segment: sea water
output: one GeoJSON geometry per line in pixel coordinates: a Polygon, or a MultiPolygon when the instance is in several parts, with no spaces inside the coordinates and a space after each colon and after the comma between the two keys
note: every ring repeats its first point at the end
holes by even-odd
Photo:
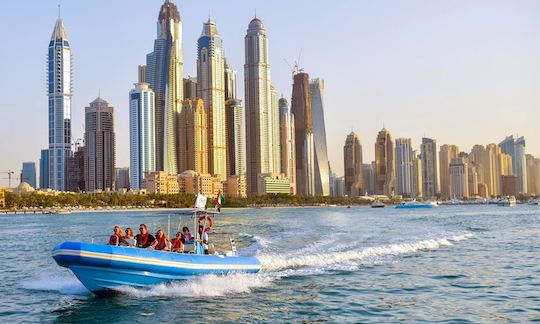
{"type": "Polygon", "coordinates": [[[483,322],[540,321],[540,208],[536,206],[499,207],[490,206],[443,206],[431,209],[373,209],[364,207],[225,209],[216,221],[217,230],[235,233],[240,255],[257,255],[264,269],[257,274],[212,275],[145,288],[124,287],[113,297],[96,297],[89,293],[69,270],[57,266],[51,256],[51,250],[56,244],[68,240],[90,241],[93,235],[110,234],[114,225],[136,229],[140,223],[146,223],[152,233],[161,228],[167,231],[168,215],[172,215],[173,232],[178,225],[172,211],[75,213],[63,215],[0,215],[0,232],[2,244],[0,275],[0,318],[5,322],[48,322],[85,323],[90,321],[132,323],[153,321],[180,322],[269,322],[314,321],[337,322],[460,321],[483,322]]]}

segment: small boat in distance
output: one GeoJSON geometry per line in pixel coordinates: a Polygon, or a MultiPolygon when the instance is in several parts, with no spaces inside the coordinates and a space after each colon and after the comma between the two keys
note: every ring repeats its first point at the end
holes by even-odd
{"type": "Polygon", "coordinates": [[[378,200],[376,200],[372,203],[371,204],[371,208],[384,208],[385,206],[386,205],[382,202],[378,200]]]}
{"type": "Polygon", "coordinates": [[[419,202],[415,200],[411,200],[413,201],[404,201],[394,207],[398,209],[427,208],[432,208],[437,206],[437,202],[419,202]]]}
{"type": "Polygon", "coordinates": [[[515,207],[517,203],[516,198],[513,196],[509,196],[511,197],[507,197],[501,198],[497,204],[498,206],[509,207],[515,207]]]}
{"type": "Polygon", "coordinates": [[[536,199],[532,199],[532,197],[528,202],[529,205],[540,206],[540,198],[536,199]]]}

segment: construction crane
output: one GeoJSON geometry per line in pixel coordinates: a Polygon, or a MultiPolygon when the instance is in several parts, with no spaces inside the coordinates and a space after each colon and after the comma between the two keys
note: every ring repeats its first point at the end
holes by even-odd
{"type": "MultiPolygon", "coordinates": [[[[6,172],[0,172],[0,174],[7,174],[8,176],[8,185],[10,189],[11,187],[11,182],[12,178],[19,178],[17,177],[13,177],[13,176],[15,173],[11,170],[10,170],[6,172]]],[[[5,181],[5,178],[4,179],[5,181]]]]}
{"type": "Polygon", "coordinates": [[[302,73],[304,70],[303,68],[300,68],[300,60],[302,53],[302,49],[300,49],[299,52],[298,58],[295,62],[294,67],[290,65],[286,59],[284,59],[285,63],[289,66],[289,68],[291,71],[293,76],[298,73],[302,73]]]}

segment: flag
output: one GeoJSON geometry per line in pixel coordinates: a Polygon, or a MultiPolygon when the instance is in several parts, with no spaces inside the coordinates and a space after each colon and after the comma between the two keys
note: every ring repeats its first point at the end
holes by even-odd
{"type": "Polygon", "coordinates": [[[206,200],[207,200],[205,196],[199,193],[196,198],[195,206],[193,206],[197,209],[201,209],[204,210],[206,205],[206,200]]]}
{"type": "Polygon", "coordinates": [[[221,206],[224,202],[224,197],[221,193],[221,191],[219,190],[217,195],[215,203],[216,209],[217,209],[219,213],[220,211],[221,206]]]}

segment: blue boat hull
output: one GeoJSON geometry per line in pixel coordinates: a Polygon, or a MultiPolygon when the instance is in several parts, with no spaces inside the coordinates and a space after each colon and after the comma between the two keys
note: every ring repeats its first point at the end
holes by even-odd
{"type": "Polygon", "coordinates": [[[207,274],[225,274],[233,272],[244,272],[255,273],[260,271],[260,261],[254,257],[203,255],[175,253],[135,248],[93,244],[80,242],[65,242],[53,248],[53,258],[60,266],[68,268],[72,271],[87,289],[98,295],[112,293],[117,286],[132,286],[139,287],[159,284],[207,274]]]}
{"type": "Polygon", "coordinates": [[[396,205],[395,208],[398,209],[411,209],[428,208],[432,208],[435,206],[428,204],[420,204],[418,205],[396,205]]]}

